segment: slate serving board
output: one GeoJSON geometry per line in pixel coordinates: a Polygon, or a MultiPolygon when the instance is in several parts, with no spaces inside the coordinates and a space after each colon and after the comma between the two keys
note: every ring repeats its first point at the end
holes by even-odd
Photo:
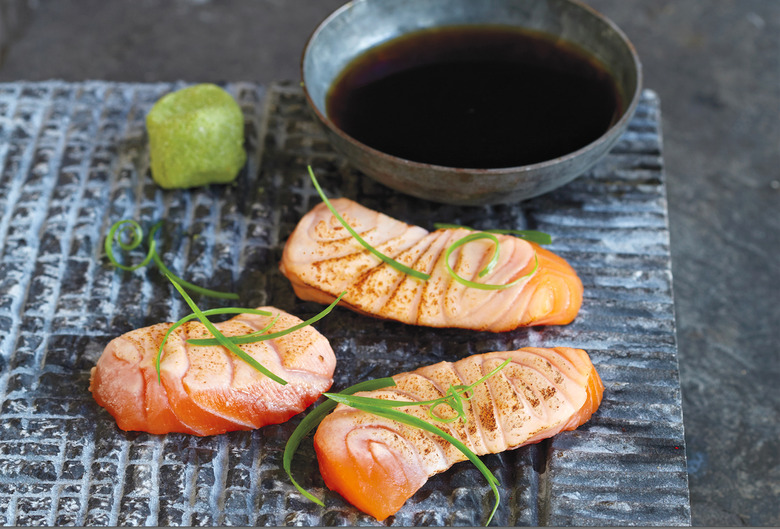
{"type": "MultiPolygon", "coordinates": [[[[122,432],[87,392],[89,372],[109,339],[138,327],[179,318],[189,311],[154,268],[128,273],[110,268],[101,245],[110,225],[123,218],[137,219],[147,228],[162,218],[167,221],[158,238],[163,259],[175,273],[204,286],[241,292],[241,306],[272,304],[306,319],[322,307],[298,300],[277,268],[284,242],[301,216],[319,201],[305,171],[310,163],[330,197],[344,196],[403,220],[430,228],[434,222],[454,222],[481,228],[530,228],[553,234],[552,248],[577,268],[585,287],[584,305],[575,323],[564,327],[534,328],[499,334],[411,327],[372,319],[339,308],[316,326],[331,341],[338,359],[334,390],[356,382],[482,352],[526,346],[574,346],[588,350],[606,385],[603,404],[589,424],[536,445],[482,458],[501,481],[502,500],[495,525],[688,525],[690,517],[677,356],[658,97],[647,90],[627,132],[603,163],[563,188],[517,205],[470,208],[431,204],[399,194],[363,177],[331,150],[306,108],[296,84],[226,84],[245,110],[248,162],[235,185],[164,192],[150,179],[144,116],[156,99],[181,84],[52,83],[0,83],[0,523],[7,525],[378,525],[324,488],[310,442],[304,442],[293,467],[300,482],[326,501],[324,509],[308,501],[291,486],[280,466],[284,443],[300,419],[254,431],[203,438],[174,434],[163,436],[122,432]]],[[[483,525],[494,501],[489,488],[473,465],[464,462],[433,478],[386,525],[483,525]]],[[[196,296],[202,309],[226,303],[196,296]]]]}

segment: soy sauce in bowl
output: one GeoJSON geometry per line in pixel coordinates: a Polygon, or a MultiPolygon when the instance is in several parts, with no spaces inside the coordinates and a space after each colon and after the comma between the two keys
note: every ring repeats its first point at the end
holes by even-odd
{"type": "Polygon", "coordinates": [[[604,66],[577,47],[541,32],[507,26],[478,25],[442,27],[414,32],[369,49],[351,62],[332,84],[326,99],[326,115],[343,131],[360,142],[379,151],[411,161],[448,167],[490,169],[522,166],[546,161],[576,151],[602,136],[619,118],[624,109],[616,84],[604,66]]]}

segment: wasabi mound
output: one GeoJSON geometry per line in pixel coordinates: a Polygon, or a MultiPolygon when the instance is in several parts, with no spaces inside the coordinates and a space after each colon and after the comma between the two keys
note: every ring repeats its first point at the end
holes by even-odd
{"type": "Polygon", "coordinates": [[[244,146],[244,121],[241,109],[229,93],[214,84],[198,84],[167,94],[155,103],[145,119],[149,138],[152,177],[157,184],[166,189],[195,187],[210,184],[223,184],[233,182],[246,161],[244,146]]]}

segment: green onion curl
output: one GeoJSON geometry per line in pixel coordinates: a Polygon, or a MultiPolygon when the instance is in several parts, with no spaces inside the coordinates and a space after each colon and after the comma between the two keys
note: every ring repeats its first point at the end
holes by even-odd
{"type": "Polygon", "coordinates": [[[393,268],[403,273],[425,281],[430,279],[430,275],[419,271],[405,265],[380,252],[361,237],[357,233],[334,208],[321,188],[315,176],[312,168],[308,165],[308,171],[310,175],[312,182],[323,201],[332,213],[347,231],[363,246],[370,252],[378,258],[393,268]]]}
{"type": "Polygon", "coordinates": [[[156,243],[154,236],[162,225],[162,221],[155,224],[151,229],[148,236],[148,251],[144,259],[138,264],[130,266],[120,263],[113,253],[113,242],[117,243],[123,251],[130,251],[139,247],[143,241],[143,231],[139,224],[133,220],[126,219],[114,223],[107,234],[104,245],[107,256],[112,265],[126,271],[134,271],[146,266],[153,260],[163,274],[174,282],[179,284],[194,292],[211,297],[225,299],[239,299],[238,294],[204,288],[189,282],[173,274],[162,261],[156,250],[156,243]],[[128,235],[132,237],[130,241],[124,240],[128,235]]]}
{"type": "Polygon", "coordinates": [[[466,236],[458,240],[449,246],[445,253],[445,263],[448,273],[458,282],[468,287],[486,290],[499,290],[509,288],[515,285],[524,279],[531,276],[535,273],[539,266],[538,255],[534,251],[535,266],[530,272],[519,277],[515,280],[506,284],[490,284],[474,282],[461,277],[453,270],[449,262],[450,255],[455,249],[470,242],[481,239],[489,239],[494,241],[495,245],[493,256],[491,260],[488,264],[478,275],[482,277],[490,271],[497,261],[498,255],[499,242],[497,238],[490,233],[484,232],[478,232],[466,236]]]}
{"type": "MultiPolygon", "coordinates": [[[[134,271],[147,265],[151,261],[155,252],[155,240],[150,240],[150,247],[145,257],[141,263],[133,266],[121,264],[114,256],[112,242],[116,242],[123,251],[130,251],[136,249],[143,241],[143,230],[137,222],[129,219],[125,219],[114,223],[107,234],[104,244],[105,251],[112,265],[126,271],[134,271]],[[133,237],[128,243],[124,240],[129,235],[133,237]]],[[[155,227],[159,226],[159,222],[155,227]]]]}

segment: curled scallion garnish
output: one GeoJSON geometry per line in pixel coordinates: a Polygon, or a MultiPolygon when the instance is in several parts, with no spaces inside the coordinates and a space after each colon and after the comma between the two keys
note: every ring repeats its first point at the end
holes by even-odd
{"type": "Polygon", "coordinates": [[[448,272],[456,281],[468,287],[486,290],[499,290],[509,288],[535,273],[539,265],[537,253],[534,253],[535,265],[531,271],[506,284],[493,284],[479,283],[465,279],[457,274],[452,268],[449,262],[450,255],[454,250],[463,245],[479,239],[492,239],[495,243],[495,247],[493,257],[490,262],[478,275],[481,277],[488,273],[492,269],[491,264],[495,265],[495,261],[497,261],[499,242],[495,236],[489,233],[483,232],[478,232],[466,236],[456,241],[447,248],[444,261],[448,272]]]}
{"type": "Polygon", "coordinates": [[[204,288],[189,282],[173,274],[162,261],[156,250],[156,243],[154,236],[162,225],[162,221],[155,224],[151,229],[148,236],[148,251],[146,257],[137,265],[124,265],[117,260],[113,251],[113,242],[117,243],[123,251],[130,251],[139,247],[143,241],[143,230],[135,220],[124,219],[115,223],[110,229],[104,243],[106,254],[112,265],[126,271],[134,271],[146,266],[153,260],[163,274],[176,283],[181,285],[194,292],[211,297],[226,299],[239,299],[237,294],[204,288]],[[125,241],[128,236],[132,237],[129,241],[125,241]]]}
{"type": "Polygon", "coordinates": [[[332,205],[322,190],[315,176],[312,168],[308,165],[308,171],[310,175],[312,182],[323,201],[332,213],[347,231],[363,246],[370,252],[378,258],[390,266],[403,273],[425,281],[429,279],[431,275],[419,271],[405,265],[380,252],[361,237],[357,233],[343,218],[332,205]]]}
{"type": "Polygon", "coordinates": [[[514,235],[518,237],[541,245],[550,244],[552,240],[550,235],[544,232],[533,230],[498,229],[479,230],[466,226],[444,223],[434,223],[434,227],[437,229],[456,229],[460,228],[475,231],[480,231],[488,233],[514,235]]]}
{"type": "Polygon", "coordinates": [[[304,418],[288,440],[283,457],[283,466],[294,486],[305,496],[319,505],[324,506],[323,502],[301,487],[292,476],[290,468],[293,456],[303,438],[318,425],[338,402],[368,413],[393,420],[403,424],[425,430],[443,438],[461,451],[478,469],[486,479],[495,496],[495,504],[485,525],[489,525],[493,518],[500,502],[500,494],[498,490],[499,481],[472,450],[462,442],[433,424],[393,408],[412,406],[429,406],[428,414],[434,421],[449,423],[459,419],[467,421],[463,400],[468,400],[473,396],[468,394],[472,389],[497,373],[512,361],[508,358],[493,370],[472,384],[449,386],[446,396],[426,401],[398,401],[353,395],[359,391],[367,391],[396,386],[395,381],[391,378],[386,378],[368,381],[352,386],[338,393],[324,393],[329,401],[321,404],[304,418]],[[444,404],[448,405],[458,414],[453,418],[443,418],[434,412],[435,408],[444,404]]]}
{"type": "Polygon", "coordinates": [[[155,248],[155,241],[151,238],[151,244],[146,256],[141,263],[131,266],[120,263],[114,256],[112,242],[115,241],[123,251],[131,251],[140,246],[143,241],[143,231],[140,225],[134,220],[125,219],[114,223],[110,229],[104,243],[105,251],[113,266],[126,271],[134,271],[147,265],[151,260],[156,251],[155,248]],[[132,237],[129,241],[125,241],[128,236],[132,237]]]}

